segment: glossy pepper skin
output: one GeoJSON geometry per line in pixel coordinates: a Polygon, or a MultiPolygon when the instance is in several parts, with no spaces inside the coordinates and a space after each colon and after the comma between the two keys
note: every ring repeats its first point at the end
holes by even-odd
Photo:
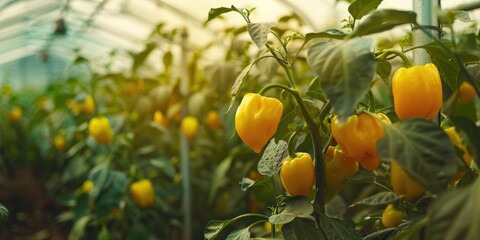
{"type": "Polygon", "coordinates": [[[388,204],[386,208],[384,210],[382,214],[382,223],[386,228],[390,228],[398,226],[401,222],[405,215],[403,211],[396,209],[393,204],[388,204]]]}
{"type": "Polygon", "coordinates": [[[439,73],[434,64],[429,63],[423,66],[416,66],[408,68],[401,68],[396,71],[392,79],[392,91],[395,111],[399,119],[402,119],[415,117],[427,119],[431,119],[437,115],[442,104],[442,85],[439,73]]]}
{"type": "Polygon", "coordinates": [[[251,93],[247,93],[243,98],[236,112],[235,119],[235,128],[242,141],[257,153],[261,151],[271,137],[275,134],[283,112],[283,104],[278,99],[266,97],[258,94],[251,93]]]}
{"type": "Polygon", "coordinates": [[[314,184],[315,178],[314,165],[310,155],[307,153],[297,153],[295,158],[287,157],[283,163],[280,171],[280,175],[281,181],[286,191],[292,196],[308,196],[314,184]]]}
{"type": "Polygon", "coordinates": [[[333,136],[339,145],[343,153],[347,159],[358,161],[362,166],[364,168],[368,170],[374,170],[378,167],[380,160],[376,147],[376,142],[384,135],[384,129],[382,124],[379,120],[383,121],[384,123],[391,124],[391,122],[385,114],[381,113],[377,113],[375,117],[365,112],[363,112],[357,115],[350,116],[343,124],[339,122],[337,116],[333,116],[331,124],[331,129],[333,136]]]}
{"type": "Polygon", "coordinates": [[[336,194],[340,191],[346,182],[347,178],[358,172],[359,166],[358,161],[350,160],[346,159],[342,151],[332,146],[329,146],[326,153],[324,154],[325,168],[324,175],[325,173],[325,202],[331,201],[336,194]]]}
{"type": "MultiPolygon", "coordinates": [[[[462,158],[464,162],[467,166],[471,165],[473,159],[459,135],[455,127],[449,127],[444,130],[445,132],[448,136],[453,145],[457,147],[463,151],[463,155],[462,158]]],[[[465,174],[465,172],[461,171],[457,171],[457,173],[451,178],[449,182],[452,184],[461,179],[465,174]]]]}
{"type": "Polygon", "coordinates": [[[155,202],[155,193],[153,185],[150,180],[146,179],[145,179],[132,183],[130,186],[130,192],[133,200],[139,207],[143,208],[147,208],[153,206],[155,202]]]}
{"type": "Polygon", "coordinates": [[[422,195],[426,191],[422,184],[417,181],[413,178],[409,176],[401,166],[395,161],[391,161],[391,167],[390,169],[391,173],[390,178],[391,176],[391,183],[393,190],[395,193],[404,195],[405,200],[409,201],[417,198],[422,195]]]}

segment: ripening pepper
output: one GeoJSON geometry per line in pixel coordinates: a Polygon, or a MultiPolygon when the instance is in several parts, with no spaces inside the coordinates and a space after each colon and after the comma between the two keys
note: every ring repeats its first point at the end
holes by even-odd
{"type": "Polygon", "coordinates": [[[395,111],[399,119],[402,119],[415,117],[428,119],[432,119],[439,113],[442,103],[442,85],[439,73],[434,64],[429,63],[424,66],[416,66],[408,68],[401,68],[396,71],[392,79],[392,91],[395,111]]]}
{"type": "Polygon", "coordinates": [[[108,144],[112,141],[113,137],[113,131],[110,126],[109,120],[105,117],[95,117],[90,120],[88,128],[89,130],[90,135],[94,138],[97,143],[102,144],[108,144]]]}
{"type": "Polygon", "coordinates": [[[132,183],[130,186],[130,192],[133,200],[139,207],[143,208],[147,208],[153,206],[155,202],[155,193],[153,185],[150,180],[146,179],[145,179],[132,183]]]}
{"type": "Polygon", "coordinates": [[[219,129],[221,126],[221,122],[220,117],[218,111],[211,110],[213,111],[209,111],[206,116],[204,121],[207,126],[211,131],[215,131],[219,129]]]}
{"type": "Polygon", "coordinates": [[[239,136],[246,145],[253,149],[256,153],[260,152],[269,140],[275,133],[279,124],[283,111],[283,104],[278,99],[266,97],[259,94],[247,93],[243,98],[236,112],[235,119],[235,128],[239,136]]]}
{"type": "Polygon", "coordinates": [[[386,208],[384,210],[382,214],[382,223],[386,228],[390,228],[398,226],[401,222],[405,215],[405,213],[404,212],[400,210],[395,208],[393,204],[388,204],[386,208]]]}
{"type": "Polygon", "coordinates": [[[183,134],[189,139],[190,139],[196,136],[198,132],[199,124],[198,119],[192,116],[187,116],[182,120],[181,127],[183,134]]]}
{"type": "MultiPolygon", "coordinates": [[[[459,135],[455,127],[449,127],[444,130],[445,132],[448,136],[453,145],[457,147],[463,151],[463,156],[462,156],[464,163],[468,166],[472,165],[471,164],[473,159],[459,135]]],[[[459,180],[465,175],[465,171],[457,171],[457,173],[451,178],[449,182],[452,184],[459,180]]]]}
{"type": "Polygon", "coordinates": [[[459,96],[460,102],[465,103],[465,104],[470,102],[474,100],[477,95],[475,88],[469,83],[469,82],[465,81],[460,85],[459,92],[459,96]]]}
{"type": "Polygon", "coordinates": [[[54,138],[54,147],[59,151],[60,151],[64,150],[67,144],[67,140],[65,134],[61,133],[59,134],[57,134],[54,138]]]}
{"type": "Polygon", "coordinates": [[[159,124],[163,126],[164,127],[168,127],[168,120],[161,111],[155,111],[154,114],[153,120],[154,122],[159,124]]]}
{"type": "Polygon", "coordinates": [[[380,158],[377,151],[376,146],[377,141],[384,135],[384,129],[382,124],[379,120],[383,121],[384,123],[391,124],[391,122],[385,114],[381,113],[375,114],[378,119],[365,112],[363,112],[357,115],[350,116],[344,123],[340,123],[336,115],[332,118],[331,129],[333,136],[339,145],[346,158],[358,161],[362,166],[364,168],[370,170],[375,170],[378,166],[380,162],[380,158]]]}
{"type": "Polygon", "coordinates": [[[10,111],[8,114],[8,117],[10,121],[14,123],[18,123],[21,119],[23,114],[22,108],[21,108],[18,106],[14,106],[10,111]]]}
{"type": "Polygon", "coordinates": [[[281,167],[280,171],[280,175],[281,181],[286,191],[292,196],[302,195],[303,196],[308,196],[314,184],[315,178],[314,165],[310,155],[307,153],[296,153],[296,157],[294,158],[287,157],[284,161],[281,167]]]}
{"type": "Polygon", "coordinates": [[[94,185],[92,180],[85,180],[82,185],[82,190],[84,193],[88,193],[92,190],[94,185]]]}
{"type": "Polygon", "coordinates": [[[357,161],[347,159],[341,150],[336,148],[330,145],[323,157],[325,162],[324,175],[325,173],[325,202],[331,201],[336,194],[341,190],[345,183],[347,178],[358,172],[359,166],[357,161]]]}
{"type": "Polygon", "coordinates": [[[407,201],[413,200],[417,198],[422,195],[425,191],[424,186],[412,177],[408,175],[408,173],[395,161],[391,161],[391,167],[390,169],[391,173],[390,178],[391,176],[391,184],[394,192],[398,194],[402,194],[407,201]]]}
{"type": "Polygon", "coordinates": [[[80,104],[80,107],[83,113],[90,115],[94,114],[96,109],[96,106],[93,97],[90,95],[88,95],[84,100],[84,102],[80,104]]]}
{"type": "Polygon", "coordinates": [[[67,100],[66,104],[70,110],[71,110],[74,115],[78,115],[80,111],[81,107],[81,105],[77,103],[74,99],[71,99],[67,100]]]}

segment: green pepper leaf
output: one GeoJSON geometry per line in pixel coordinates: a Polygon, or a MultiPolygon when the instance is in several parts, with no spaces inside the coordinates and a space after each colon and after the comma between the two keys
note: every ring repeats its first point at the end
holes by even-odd
{"type": "Polygon", "coordinates": [[[257,214],[245,214],[236,217],[232,219],[224,220],[212,220],[208,222],[205,228],[204,233],[204,238],[207,240],[215,239],[222,230],[230,224],[238,220],[248,217],[257,217],[266,218],[266,216],[265,215],[257,214]]]}
{"type": "Polygon", "coordinates": [[[387,161],[395,160],[411,176],[432,192],[437,192],[446,188],[448,181],[455,173],[457,169],[454,147],[446,134],[438,125],[428,120],[417,118],[411,118],[399,121],[392,125],[384,125],[384,135],[377,143],[377,149],[382,160],[387,161]]]}
{"type": "Polygon", "coordinates": [[[261,49],[265,48],[265,44],[267,43],[268,39],[268,34],[269,34],[272,27],[276,26],[276,22],[264,22],[260,23],[248,23],[247,28],[249,34],[251,38],[258,48],[261,49]]]}
{"type": "Polygon", "coordinates": [[[0,204],[0,229],[2,228],[5,223],[6,223],[9,212],[7,208],[2,204],[0,204]]]}
{"type": "Polygon", "coordinates": [[[228,157],[223,160],[215,170],[215,172],[212,177],[210,185],[210,189],[208,197],[208,202],[210,205],[213,201],[216,194],[218,190],[225,182],[227,172],[230,168],[232,161],[232,157],[228,157]]]}
{"type": "Polygon", "coordinates": [[[287,204],[284,210],[277,214],[273,215],[269,217],[269,222],[273,224],[284,224],[288,223],[292,221],[297,217],[310,218],[313,211],[313,206],[306,197],[296,196],[288,200],[287,204]]]}
{"type": "Polygon", "coordinates": [[[366,93],[374,76],[376,67],[375,59],[371,51],[373,44],[373,39],[367,38],[355,38],[340,43],[326,42],[322,42],[315,45],[309,50],[307,58],[308,63],[318,76],[321,82],[321,85],[332,103],[333,111],[338,115],[340,120],[343,121],[349,116],[353,114],[356,106],[366,93]]]}
{"type": "Polygon", "coordinates": [[[249,240],[250,238],[250,233],[249,228],[246,228],[242,229],[236,230],[232,232],[227,236],[226,240],[249,240]]]}
{"type": "Polygon", "coordinates": [[[348,8],[349,12],[353,18],[359,20],[359,19],[377,9],[380,4],[381,4],[382,0],[355,0],[348,8]]]}
{"type": "Polygon", "coordinates": [[[326,239],[320,230],[315,226],[315,222],[309,219],[301,218],[297,218],[292,221],[282,226],[282,231],[283,235],[286,240],[326,240],[326,239]]]}
{"type": "Polygon", "coordinates": [[[468,187],[450,190],[440,195],[432,204],[428,212],[427,235],[427,239],[431,240],[450,239],[476,240],[480,234],[480,229],[478,223],[480,223],[480,178],[477,178],[475,182],[468,187]]]}
{"type": "Polygon", "coordinates": [[[363,199],[349,206],[350,207],[352,207],[357,205],[378,206],[385,205],[389,203],[391,203],[404,197],[393,192],[380,192],[378,193],[363,199]]]}
{"type": "MultiPolygon", "coordinates": [[[[435,42],[430,43],[425,45],[421,47],[426,50],[431,57],[433,62],[437,67],[441,76],[443,81],[447,84],[448,87],[453,90],[457,89],[458,79],[460,71],[460,67],[455,61],[454,56],[448,51],[442,47],[439,43],[435,42]]],[[[447,40],[442,40],[445,45],[450,48],[453,47],[451,41],[447,40]]]]}
{"type": "Polygon", "coordinates": [[[383,9],[376,11],[367,17],[362,23],[355,27],[350,36],[350,38],[362,36],[381,32],[389,30],[397,26],[405,24],[412,24],[416,23],[416,13],[409,11],[403,11],[388,9],[383,9]]]}
{"type": "Polygon", "coordinates": [[[330,240],[335,239],[342,240],[340,239],[359,240],[363,237],[355,230],[355,226],[353,222],[354,221],[335,219],[337,218],[331,218],[321,213],[316,212],[319,216],[319,225],[323,232],[326,239],[330,240]]]}
{"type": "Polygon", "coordinates": [[[226,13],[228,13],[235,10],[233,8],[221,7],[219,8],[211,8],[209,12],[208,13],[208,18],[206,22],[210,21],[226,13]]]}
{"type": "Polygon", "coordinates": [[[307,33],[305,37],[304,45],[308,42],[314,39],[320,38],[335,39],[341,40],[345,38],[348,35],[342,31],[335,29],[329,29],[321,32],[307,33]]]}
{"type": "Polygon", "coordinates": [[[273,176],[274,174],[278,173],[281,167],[281,163],[282,163],[286,156],[288,156],[287,142],[281,140],[277,143],[275,143],[275,139],[272,139],[266,148],[258,164],[257,168],[259,173],[263,175],[269,176],[273,176]]]}
{"type": "Polygon", "coordinates": [[[380,61],[382,62],[377,62],[377,67],[376,72],[387,86],[391,85],[390,84],[390,75],[392,67],[389,61],[380,61]]]}

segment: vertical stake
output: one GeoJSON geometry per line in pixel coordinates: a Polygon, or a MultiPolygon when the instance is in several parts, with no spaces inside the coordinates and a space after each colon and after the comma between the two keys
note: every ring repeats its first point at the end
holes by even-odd
{"type": "MultiPolygon", "coordinates": [[[[437,13],[439,7],[438,0],[413,0],[413,10],[417,15],[417,21],[420,25],[425,26],[438,26],[437,13]]],[[[416,65],[424,65],[432,61],[429,56],[424,49],[417,48],[413,50],[413,63],[416,65]]],[[[415,29],[413,32],[413,46],[419,46],[427,44],[433,41],[433,39],[419,29],[415,29]]],[[[435,30],[427,30],[431,31],[434,36],[435,34],[435,30]]]]}
{"type": "MultiPolygon", "coordinates": [[[[419,25],[426,26],[439,26],[438,21],[437,13],[440,9],[439,0],[413,0],[413,10],[417,15],[417,21],[419,25]]],[[[418,29],[414,29],[413,32],[413,46],[421,46],[429,43],[433,41],[432,37],[418,29]]],[[[418,48],[413,50],[413,61],[414,65],[424,65],[432,61],[431,60],[430,57],[424,49],[418,48]]],[[[440,114],[432,120],[434,123],[440,123],[440,114]]],[[[435,36],[436,30],[426,30],[430,31],[433,36],[435,36]]]]}
{"type": "MultiPolygon", "coordinates": [[[[189,153],[189,142],[187,138],[184,134],[181,134],[180,139],[180,149],[182,180],[182,184],[183,194],[182,203],[184,223],[184,227],[183,232],[185,240],[190,240],[192,227],[191,226],[191,188],[190,184],[189,153]]],[[[188,66],[188,34],[187,29],[183,29],[181,36],[181,68],[182,70],[180,82],[180,93],[183,97],[187,97],[189,92],[188,66]]],[[[187,114],[187,108],[183,106],[182,113],[182,120],[187,114]]]]}

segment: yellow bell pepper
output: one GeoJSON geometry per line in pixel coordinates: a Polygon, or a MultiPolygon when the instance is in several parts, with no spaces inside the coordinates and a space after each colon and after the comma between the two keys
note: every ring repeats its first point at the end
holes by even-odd
{"type": "Polygon", "coordinates": [[[266,97],[258,94],[248,93],[243,98],[236,112],[235,119],[235,128],[239,136],[246,145],[253,149],[256,153],[260,152],[269,140],[275,133],[283,113],[283,104],[278,99],[266,97]]]}
{"type": "Polygon", "coordinates": [[[392,124],[385,114],[381,113],[374,114],[379,118],[376,118],[365,112],[359,113],[361,114],[350,116],[342,125],[336,116],[332,117],[331,129],[333,136],[339,145],[343,153],[347,159],[352,159],[358,161],[366,169],[371,170],[375,170],[378,166],[380,162],[380,158],[377,151],[376,146],[377,141],[383,136],[384,132],[383,126],[378,119],[379,119],[385,123],[392,124]]]}
{"type": "Polygon", "coordinates": [[[426,191],[423,185],[408,175],[402,167],[395,161],[391,161],[391,170],[390,168],[391,173],[390,178],[391,176],[391,183],[393,190],[395,193],[404,195],[404,198],[409,201],[417,198],[422,195],[426,191]]]}
{"type": "Polygon", "coordinates": [[[97,143],[102,144],[108,144],[112,141],[113,137],[113,131],[110,127],[110,125],[109,120],[105,117],[95,117],[90,120],[88,128],[89,130],[90,135],[94,138],[97,143]]]}
{"type": "Polygon", "coordinates": [[[297,153],[295,158],[287,157],[283,163],[280,170],[280,175],[281,181],[286,191],[292,196],[302,195],[303,196],[308,196],[314,184],[315,178],[315,174],[314,165],[310,155],[307,153],[297,153]]]}
{"type": "Polygon", "coordinates": [[[59,151],[60,151],[64,150],[67,144],[67,140],[65,136],[65,134],[61,133],[59,134],[57,134],[54,138],[54,147],[59,151]]]}
{"type": "Polygon", "coordinates": [[[465,103],[465,104],[470,102],[474,100],[477,95],[475,88],[469,83],[469,82],[465,81],[460,85],[459,92],[459,96],[460,102],[465,103]]]}
{"type": "Polygon", "coordinates": [[[424,66],[416,66],[408,68],[401,68],[396,71],[392,79],[392,91],[395,111],[399,119],[402,119],[416,117],[428,119],[431,119],[439,113],[442,102],[442,85],[439,73],[434,64],[429,63],[424,66]]]}
{"type": "Polygon", "coordinates": [[[196,136],[198,132],[199,124],[198,119],[192,116],[187,116],[182,120],[181,127],[183,134],[189,139],[190,139],[196,136]]]}
{"type": "Polygon", "coordinates": [[[159,124],[163,126],[164,127],[168,127],[168,120],[161,111],[155,111],[154,114],[154,119],[153,117],[154,122],[159,124]]]}
{"type": "Polygon", "coordinates": [[[155,202],[155,193],[153,185],[150,180],[146,179],[145,179],[135,182],[130,185],[130,192],[133,200],[139,207],[143,208],[147,208],[153,206],[155,202]]]}
{"type": "Polygon", "coordinates": [[[326,153],[323,156],[325,164],[324,172],[325,176],[325,202],[331,201],[336,194],[341,190],[347,179],[349,177],[358,172],[359,166],[358,162],[353,160],[346,159],[342,151],[332,146],[329,146],[326,153]]]}
{"type": "Polygon", "coordinates": [[[388,204],[386,208],[384,210],[382,214],[382,223],[386,228],[390,228],[398,226],[401,222],[405,215],[406,214],[402,211],[397,209],[396,210],[393,204],[388,204]]]}
{"type": "Polygon", "coordinates": [[[94,185],[92,180],[85,180],[82,185],[82,190],[84,193],[88,193],[92,190],[94,185]]]}
{"type": "Polygon", "coordinates": [[[8,114],[8,117],[11,122],[16,123],[20,122],[21,119],[23,115],[23,113],[22,109],[18,106],[14,106],[10,111],[8,114]]]}
{"type": "Polygon", "coordinates": [[[206,116],[204,121],[207,126],[211,131],[215,131],[219,129],[221,126],[221,122],[220,117],[218,111],[211,110],[213,111],[209,111],[206,116]]]}
{"type": "Polygon", "coordinates": [[[91,115],[95,113],[96,107],[93,97],[90,95],[88,95],[84,100],[84,102],[80,104],[81,110],[86,114],[91,115]]]}
{"type": "MultiPolygon", "coordinates": [[[[470,166],[472,162],[473,158],[472,157],[468,151],[465,144],[464,144],[459,135],[457,132],[455,127],[449,127],[444,130],[445,132],[448,136],[453,145],[459,148],[463,151],[463,157],[462,155],[463,160],[467,166],[470,166]]],[[[465,175],[465,171],[457,171],[457,173],[451,178],[449,182],[452,184],[459,180],[465,175]]]]}

